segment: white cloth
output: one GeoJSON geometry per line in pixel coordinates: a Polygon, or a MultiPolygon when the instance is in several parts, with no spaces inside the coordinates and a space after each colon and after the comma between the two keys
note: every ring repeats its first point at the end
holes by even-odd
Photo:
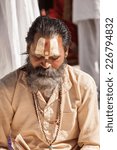
{"type": "Polygon", "coordinates": [[[25,61],[25,56],[22,56],[21,54],[26,51],[26,45],[25,38],[27,34],[28,30],[31,25],[32,21],[38,16],[39,16],[39,11],[38,4],[37,0],[0,0],[0,36],[1,34],[0,41],[0,78],[2,77],[9,72],[21,66],[25,61]]]}
{"type": "Polygon", "coordinates": [[[98,0],[73,0],[73,22],[76,23],[78,22],[76,21],[83,20],[92,19],[96,18],[94,19],[99,19],[100,17],[100,1],[98,0]]]}
{"type": "Polygon", "coordinates": [[[91,75],[94,79],[98,88],[100,86],[99,83],[100,83],[99,80],[100,61],[100,31],[99,33],[100,28],[100,24],[99,19],[93,19],[95,20],[79,21],[78,24],[79,45],[79,60],[80,68],[84,71],[91,75]]]}
{"type": "Polygon", "coordinates": [[[73,0],[73,22],[77,24],[78,30],[78,37],[79,55],[79,63],[81,70],[82,70],[88,73],[94,78],[97,85],[99,91],[99,82],[100,58],[100,1],[98,0],[73,0]]]}

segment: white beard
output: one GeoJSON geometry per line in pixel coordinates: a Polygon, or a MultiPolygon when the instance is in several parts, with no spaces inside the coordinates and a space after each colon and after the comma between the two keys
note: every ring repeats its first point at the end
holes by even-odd
{"type": "Polygon", "coordinates": [[[46,100],[50,100],[49,99],[51,96],[53,92],[53,91],[57,85],[58,84],[60,84],[61,80],[61,78],[56,79],[56,80],[51,78],[47,78],[46,76],[46,78],[42,77],[38,77],[38,79],[37,79],[33,81],[32,80],[31,89],[34,91],[38,91],[38,89],[46,100]]]}
{"type": "Polygon", "coordinates": [[[28,62],[27,67],[27,82],[33,92],[37,92],[39,90],[42,94],[45,99],[49,99],[51,96],[53,92],[53,91],[57,85],[57,84],[60,85],[62,77],[64,73],[64,68],[65,70],[66,63],[64,62],[59,69],[50,68],[46,70],[42,68],[39,67],[35,69],[33,68],[30,62],[28,62]]]}

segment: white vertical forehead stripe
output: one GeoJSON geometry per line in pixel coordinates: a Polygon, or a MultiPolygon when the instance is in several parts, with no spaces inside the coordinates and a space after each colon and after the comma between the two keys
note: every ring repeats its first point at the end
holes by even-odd
{"type": "Polygon", "coordinates": [[[50,42],[50,56],[57,55],[57,56],[60,55],[59,48],[58,44],[57,37],[55,37],[51,39],[50,42]]]}
{"type": "Polygon", "coordinates": [[[39,38],[38,42],[37,43],[36,49],[35,50],[35,54],[36,54],[40,55],[45,56],[48,50],[48,55],[49,53],[51,57],[52,56],[54,55],[54,56],[58,55],[56,56],[60,55],[58,43],[57,37],[53,37],[55,38],[50,39],[50,49],[49,49],[45,51],[45,47],[46,39],[44,38],[39,38]]]}
{"type": "Polygon", "coordinates": [[[37,43],[36,49],[35,50],[35,54],[38,54],[43,56],[44,54],[45,43],[45,39],[43,38],[39,38],[38,42],[37,43]]]}

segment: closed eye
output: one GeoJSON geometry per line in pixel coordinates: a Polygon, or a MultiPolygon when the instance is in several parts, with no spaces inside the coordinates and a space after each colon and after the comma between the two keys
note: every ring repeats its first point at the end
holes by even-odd
{"type": "Polygon", "coordinates": [[[56,60],[61,56],[51,56],[50,59],[55,60],[56,60]]]}
{"type": "Polygon", "coordinates": [[[32,55],[32,57],[36,60],[45,58],[43,56],[39,55],[32,55]]]}

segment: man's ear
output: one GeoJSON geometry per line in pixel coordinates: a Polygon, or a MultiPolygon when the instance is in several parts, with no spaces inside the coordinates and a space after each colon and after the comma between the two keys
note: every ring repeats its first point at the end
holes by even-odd
{"type": "Polygon", "coordinates": [[[69,49],[68,45],[65,49],[65,59],[68,55],[69,49]]]}
{"type": "Polygon", "coordinates": [[[68,49],[65,53],[65,59],[68,55],[68,49]]]}

